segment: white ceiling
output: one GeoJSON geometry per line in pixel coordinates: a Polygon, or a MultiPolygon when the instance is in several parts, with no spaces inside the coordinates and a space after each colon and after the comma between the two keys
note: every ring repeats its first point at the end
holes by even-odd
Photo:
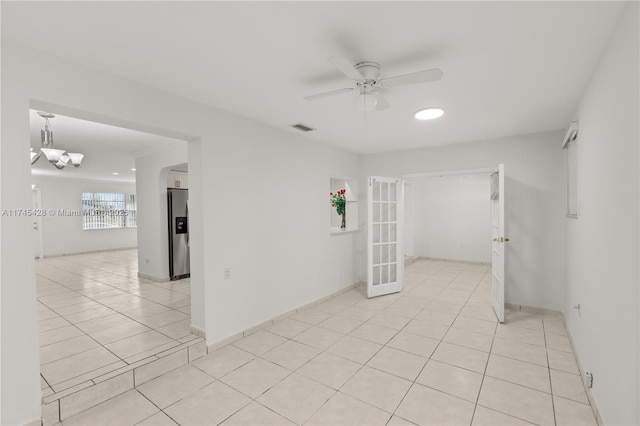
{"type": "MultiPolygon", "coordinates": [[[[54,133],[54,147],[69,152],[78,152],[85,155],[81,165],[78,169],[70,165],[60,171],[47,161],[44,155],[31,167],[34,175],[68,178],[128,182],[135,182],[135,172],[131,170],[135,165],[135,157],[141,154],[148,153],[186,142],[146,133],[64,116],[56,115],[50,122],[49,129],[54,133]]],[[[36,110],[30,110],[31,146],[37,152],[41,147],[41,131],[45,125],[45,120],[37,114],[36,110]]]]}
{"type": "Polygon", "coordinates": [[[147,84],[282,128],[299,121],[319,129],[304,135],[358,152],[371,153],[561,129],[567,126],[619,13],[623,3],[606,1],[460,2],[206,2],[2,2],[2,37],[23,45],[147,84]],[[384,77],[437,67],[445,73],[440,82],[390,89],[385,94],[393,108],[365,115],[355,110],[351,93],[310,102],[301,100],[303,96],[349,86],[349,81],[325,60],[330,56],[342,56],[354,63],[364,60],[380,62],[384,77]],[[413,112],[425,106],[440,106],[447,111],[441,119],[425,122],[414,121],[413,112]]]}

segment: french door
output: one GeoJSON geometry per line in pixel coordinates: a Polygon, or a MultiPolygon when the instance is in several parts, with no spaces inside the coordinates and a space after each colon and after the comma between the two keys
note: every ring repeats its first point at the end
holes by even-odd
{"type": "Polygon", "coordinates": [[[504,322],[504,294],[505,284],[504,280],[505,276],[504,270],[505,262],[504,245],[509,239],[505,238],[504,215],[504,165],[500,164],[496,170],[491,174],[490,181],[491,202],[492,238],[492,305],[497,317],[500,322],[504,322]]]}
{"type": "Polygon", "coordinates": [[[404,274],[403,224],[404,216],[404,183],[400,178],[377,177],[368,177],[368,244],[367,291],[369,298],[401,291],[403,286],[404,274]]]}

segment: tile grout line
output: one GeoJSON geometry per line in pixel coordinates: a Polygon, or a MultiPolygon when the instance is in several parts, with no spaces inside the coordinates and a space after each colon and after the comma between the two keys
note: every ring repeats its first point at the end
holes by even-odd
{"type": "MultiPolygon", "coordinates": [[[[394,410],[391,417],[396,416],[408,421],[410,421],[396,414],[397,411],[400,407],[404,401],[409,392],[416,384],[418,379],[424,370],[426,366],[432,358],[433,355],[437,350],[444,339],[446,335],[447,331],[438,342],[438,343],[427,359],[427,361],[422,367],[401,399],[394,410]]],[[[452,280],[451,280],[447,286],[443,287],[435,296],[440,295],[448,286],[452,280]]],[[[419,312],[422,312],[430,304],[432,300],[419,312]]],[[[449,329],[452,327],[450,326],[447,328],[449,329]]],[[[388,424],[391,419],[386,423],[388,424]]],[[[456,319],[457,317],[459,315],[456,315],[456,319]]],[[[455,323],[455,318],[454,321],[455,323]]]]}
{"type": "MultiPolygon", "coordinates": [[[[475,417],[483,386],[491,355],[498,327],[499,322],[495,327],[490,349],[482,376],[480,385],[474,406],[474,409],[471,418],[470,424],[472,424],[475,417]]],[[[484,278],[488,273],[488,272],[482,277],[484,278]]]]}
{"type": "Polygon", "coordinates": [[[547,366],[549,378],[550,391],[550,395],[554,424],[557,425],[557,418],[555,406],[554,393],[554,388],[552,379],[551,374],[551,368],[550,364],[547,343],[547,339],[545,329],[544,319],[542,320],[543,334],[545,344],[545,353],[547,361],[547,366]]]}

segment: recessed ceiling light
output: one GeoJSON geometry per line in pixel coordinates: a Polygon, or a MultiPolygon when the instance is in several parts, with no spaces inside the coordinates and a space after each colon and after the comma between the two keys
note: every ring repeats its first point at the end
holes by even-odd
{"type": "Polygon", "coordinates": [[[444,114],[444,110],[440,108],[434,107],[430,107],[432,108],[428,108],[422,109],[418,111],[414,115],[416,119],[421,120],[429,120],[437,118],[443,115],[444,114]]]}
{"type": "Polygon", "coordinates": [[[136,168],[132,168],[131,171],[136,171],[136,168]]]}
{"type": "Polygon", "coordinates": [[[117,172],[114,172],[111,174],[116,176],[120,174],[117,172]]]}

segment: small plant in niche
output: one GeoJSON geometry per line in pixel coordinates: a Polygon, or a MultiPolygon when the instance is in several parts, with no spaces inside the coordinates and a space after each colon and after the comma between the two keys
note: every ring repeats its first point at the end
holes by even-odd
{"type": "Polygon", "coordinates": [[[330,199],[332,207],[335,207],[337,214],[341,216],[341,224],[340,228],[345,231],[346,227],[346,194],[345,196],[346,190],[342,189],[336,193],[330,192],[330,199]]]}

